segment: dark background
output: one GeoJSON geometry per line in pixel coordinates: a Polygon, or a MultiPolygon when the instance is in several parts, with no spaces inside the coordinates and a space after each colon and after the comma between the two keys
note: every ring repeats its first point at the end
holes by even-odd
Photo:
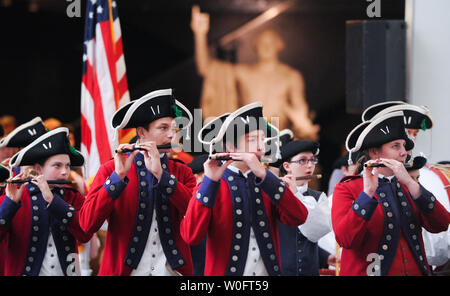
{"type": "MultiPolygon", "coordinates": [[[[8,114],[15,115],[18,125],[40,115],[42,119],[55,117],[66,123],[71,123],[78,127],[77,138],[79,142],[80,95],[85,4],[82,0],[82,16],[70,18],[66,15],[66,9],[70,2],[59,0],[37,0],[39,11],[29,12],[29,1],[11,0],[11,6],[1,6],[4,0],[0,0],[0,62],[1,104],[0,115],[8,114]]],[[[199,4],[202,11],[210,13],[211,27],[209,34],[209,43],[213,45],[223,36],[260,14],[277,1],[265,0],[202,0],[198,1],[184,0],[116,0],[119,10],[129,90],[132,101],[152,90],[167,87],[175,88],[178,98],[191,110],[199,106],[202,78],[197,75],[193,58],[194,50],[192,33],[189,26],[192,5],[199,4]]],[[[280,56],[281,60],[302,72],[306,83],[306,95],[310,108],[316,115],[315,120],[320,126],[321,166],[325,176],[322,190],[325,190],[332,163],[340,154],[347,134],[360,120],[360,115],[345,114],[345,20],[367,19],[366,10],[370,3],[365,0],[298,0],[295,6],[264,25],[261,29],[269,27],[279,31],[287,46],[280,56]]],[[[381,4],[381,19],[404,19],[404,0],[383,0],[381,4]]],[[[252,62],[257,58],[251,50],[250,40],[255,31],[233,43],[238,53],[238,62],[252,62]]]]}

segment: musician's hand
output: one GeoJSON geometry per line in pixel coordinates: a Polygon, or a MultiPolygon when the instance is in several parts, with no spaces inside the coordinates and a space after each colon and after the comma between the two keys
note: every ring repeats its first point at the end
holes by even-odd
{"type": "MultiPolygon", "coordinates": [[[[20,187],[19,184],[8,183],[6,187],[6,194],[10,199],[16,203],[19,203],[24,189],[26,187],[26,183],[20,184],[20,187]]],[[[22,172],[11,179],[14,180],[18,180],[22,178],[24,173],[22,172]]]]}
{"type": "Polygon", "coordinates": [[[414,181],[414,179],[410,176],[405,167],[403,163],[393,159],[389,159],[381,158],[382,163],[387,167],[391,169],[395,176],[401,184],[403,184],[407,186],[413,198],[415,198],[419,197],[420,193],[420,187],[418,183],[414,181]]]}
{"type": "Polygon", "coordinates": [[[209,18],[209,14],[207,13],[201,13],[200,8],[197,4],[192,7],[191,14],[191,27],[192,31],[196,34],[202,34],[202,35],[206,34],[209,30],[209,22],[210,24],[209,18]]]}
{"type": "MultiPolygon", "coordinates": [[[[378,182],[379,168],[375,167],[376,168],[368,168],[364,166],[363,173],[364,192],[368,195],[368,196],[373,197],[378,187],[378,182]]],[[[365,163],[365,164],[370,163],[379,163],[382,161],[378,160],[370,160],[365,163]]]]}
{"type": "MultiPolygon", "coordinates": [[[[234,161],[233,160],[229,160],[224,163],[224,164],[220,165],[222,161],[216,160],[206,159],[208,160],[203,163],[204,168],[205,176],[214,181],[219,181],[223,173],[228,166],[230,164],[234,161]]],[[[217,153],[216,156],[221,157],[225,156],[229,156],[229,153],[217,153]]]]}
{"type": "MultiPolygon", "coordinates": [[[[134,158],[139,151],[140,150],[134,150],[130,155],[130,157],[127,157],[126,153],[116,153],[114,157],[115,169],[115,171],[122,181],[128,173],[130,169],[133,162],[134,158]]],[[[118,146],[118,149],[131,149],[135,146],[132,144],[122,144],[118,146]]]]}
{"type": "Polygon", "coordinates": [[[230,156],[236,161],[242,161],[246,163],[246,164],[255,175],[257,177],[261,179],[264,179],[266,175],[266,170],[259,160],[257,156],[253,153],[243,153],[233,152],[235,153],[230,153],[230,156]]]}
{"type": "Polygon", "coordinates": [[[282,181],[286,183],[293,194],[296,194],[298,190],[297,189],[296,178],[292,174],[288,174],[283,177],[280,178],[282,181]]]}
{"type": "Polygon", "coordinates": [[[162,175],[163,170],[161,166],[160,155],[159,151],[158,151],[156,143],[152,141],[141,143],[140,142],[139,146],[147,150],[144,154],[145,159],[145,163],[147,170],[151,172],[158,180],[159,181],[162,175]]]}
{"type": "Polygon", "coordinates": [[[47,203],[51,203],[54,197],[47,182],[47,181],[43,175],[37,175],[39,176],[34,176],[31,181],[31,183],[32,183],[39,187],[40,190],[44,199],[47,203]]]}

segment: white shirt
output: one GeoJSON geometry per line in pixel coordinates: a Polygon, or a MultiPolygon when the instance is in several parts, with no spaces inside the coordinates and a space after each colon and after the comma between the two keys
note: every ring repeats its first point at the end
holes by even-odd
{"type": "Polygon", "coordinates": [[[50,232],[47,244],[47,247],[39,274],[39,276],[64,276],[58,257],[57,251],[53,237],[51,233],[52,232],[50,232]]]}
{"type": "Polygon", "coordinates": [[[295,195],[305,206],[308,210],[308,215],[306,220],[303,224],[298,227],[302,234],[306,237],[312,242],[316,242],[322,237],[328,233],[332,230],[331,223],[331,209],[328,202],[326,195],[322,192],[318,200],[317,200],[312,196],[304,195],[308,188],[308,183],[306,183],[302,186],[297,186],[297,192],[295,195]]]}
{"type": "MultiPolygon", "coordinates": [[[[252,227],[250,227],[250,231],[249,246],[243,276],[268,276],[268,273],[266,269],[259,249],[254,232],[252,227]]],[[[234,172],[239,174],[240,170],[238,168],[232,165],[229,165],[228,168],[234,172]]],[[[251,170],[246,171],[248,172],[243,173],[246,179],[251,171],[251,170]]]]}
{"type": "Polygon", "coordinates": [[[156,217],[156,212],[154,209],[153,212],[152,221],[148,238],[146,244],[145,248],[140,261],[136,269],[131,272],[131,276],[166,276],[177,275],[178,273],[171,268],[164,253],[159,236],[158,231],[158,227],[156,217]]]}

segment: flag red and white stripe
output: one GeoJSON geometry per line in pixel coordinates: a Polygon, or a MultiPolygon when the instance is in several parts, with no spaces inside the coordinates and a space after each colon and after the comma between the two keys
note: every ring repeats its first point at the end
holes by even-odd
{"type": "Polygon", "coordinates": [[[81,93],[81,151],[86,156],[85,179],[93,178],[101,164],[112,158],[113,152],[122,138],[131,136],[124,130],[118,135],[114,135],[115,131],[111,127],[112,116],[117,109],[130,101],[122,42],[122,38],[116,2],[112,0],[87,0],[83,62],[83,69],[81,93]]]}

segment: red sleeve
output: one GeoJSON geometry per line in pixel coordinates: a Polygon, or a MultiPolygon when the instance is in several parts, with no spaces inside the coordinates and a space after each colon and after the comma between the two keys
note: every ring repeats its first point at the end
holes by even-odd
{"type": "Polygon", "coordinates": [[[92,234],[98,231],[105,221],[110,215],[113,209],[115,199],[110,196],[104,185],[107,180],[112,174],[114,171],[114,162],[110,161],[100,167],[92,183],[85,201],[80,211],[80,225],[82,229],[88,233],[92,234]]]}

